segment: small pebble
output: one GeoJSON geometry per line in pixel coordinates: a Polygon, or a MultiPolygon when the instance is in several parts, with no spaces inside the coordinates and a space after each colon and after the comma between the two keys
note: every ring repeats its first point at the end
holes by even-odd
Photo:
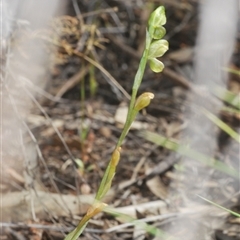
{"type": "Polygon", "coordinates": [[[109,138],[112,134],[112,133],[111,129],[110,129],[106,127],[101,127],[99,130],[100,134],[107,138],[109,138]]]}
{"type": "Polygon", "coordinates": [[[91,192],[91,188],[88,184],[84,183],[85,184],[82,184],[80,188],[81,188],[81,193],[84,195],[92,193],[91,192]]]}

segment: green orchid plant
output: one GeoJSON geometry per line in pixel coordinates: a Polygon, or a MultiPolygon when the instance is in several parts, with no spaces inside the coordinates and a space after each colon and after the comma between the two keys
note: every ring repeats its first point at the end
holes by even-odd
{"type": "Polygon", "coordinates": [[[151,100],[154,98],[154,94],[150,92],[146,92],[142,94],[137,98],[137,94],[143,78],[144,72],[148,62],[152,71],[158,73],[162,71],[164,67],[164,64],[156,58],[163,56],[168,49],[168,43],[166,40],[162,39],[166,32],[165,28],[163,26],[166,22],[165,8],[162,6],[160,6],[152,13],[149,19],[148,24],[148,28],[146,32],[146,42],[145,47],[139,66],[137,73],[136,73],[132,89],[132,93],[130,102],[126,121],[123,129],[112,155],[107,168],[102,179],[94,201],[83,218],[81,220],[76,228],[66,236],[65,240],[76,240],[81,234],[91,218],[100,212],[103,211],[107,204],[103,203],[102,200],[107,193],[111,187],[114,176],[116,172],[116,169],[120,159],[121,146],[138,112],[149,105],[151,100]]]}

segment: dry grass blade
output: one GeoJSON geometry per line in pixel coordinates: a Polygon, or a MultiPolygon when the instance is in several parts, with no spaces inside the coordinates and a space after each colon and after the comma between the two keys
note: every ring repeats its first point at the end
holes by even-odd
{"type": "Polygon", "coordinates": [[[130,99],[131,98],[129,94],[126,91],[117,81],[105,68],[95,61],[89,57],[79,52],[75,51],[74,52],[75,54],[81,57],[86,60],[86,61],[90,63],[97,68],[104,74],[109,78],[113,85],[119,89],[127,99],[130,99]]]}

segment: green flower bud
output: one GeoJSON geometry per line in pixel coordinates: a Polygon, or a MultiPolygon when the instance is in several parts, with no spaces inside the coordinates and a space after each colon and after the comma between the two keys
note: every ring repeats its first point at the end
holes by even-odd
{"type": "Polygon", "coordinates": [[[141,94],[137,99],[135,103],[134,110],[139,111],[146,107],[150,104],[150,101],[154,98],[154,94],[150,92],[146,92],[142,94],[141,94]]]}
{"type": "Polygon", "coordinates": [[[161,39],[165,36],[166,32],[166,29],[164,27],[160,26],[160,27],[155,28],[153,34],[153,38],[156,39],[161,39]]]}
{"type": "Polygon", "coordinates": [[[163,56],[164,54],[168,49],[169,45],[168,41],[167,41],[163,39],[159,40],[157,40],[151,43],[148,56],[149,59],[163,56]]]}
{"type": "Polygon", "coordinates": [[[162,72],[162,71],[164,68],[164,64],[162,62],[155,58],[153,58],[149,60],[149,64],[152,71],[157,73],[162,72]]]}
{"type": "Polygon", "coordinates": [[[152,28],[158,27],[165,24],[166,23],[165,8],[162,6],[159,7],[153,12],[152,13],[150,16],[148,23],[150,24],[148,25],[154,27],[152,28]]]}

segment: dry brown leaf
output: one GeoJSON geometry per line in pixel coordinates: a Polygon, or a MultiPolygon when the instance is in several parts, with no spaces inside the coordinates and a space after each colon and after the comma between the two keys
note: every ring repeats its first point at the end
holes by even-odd
{"type": "Polygon", "coordinates": [[[148,180],[147,180],[146,184],[151,192],[156,196],[163,200],[167,199],[167,189],[166,187],[159,176],[156,176],[152,178],[148,180]]]}
{"type": "MultiPolygon", "coordinates": [[[[161,199],[165,200],[167,197],[167,189],[166,187],[159,176],[156,176],[152,178],[148,180],[147,180],[146,184],[151,192],[156,196],[160,198],[161,199]]],[[[145,173],[146,175],[150,172],[148,171],[152,172],[152,170],[146,163],[145,169],[145,173]]]]}
{"type": "Polygon", "coordinates": [[[193,56],[193,52],[194,52],[193,48],[189,47],[185,47],[187,48],[183,48],[179,50],[173,52],[169,54],[168,55],[169,58],[174,61],[179,63],[183,63],[191,61],[193,56]]]}

